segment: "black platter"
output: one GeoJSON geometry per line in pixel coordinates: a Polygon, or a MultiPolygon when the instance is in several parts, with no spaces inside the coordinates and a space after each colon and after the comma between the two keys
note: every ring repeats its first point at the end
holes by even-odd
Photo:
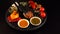
{"type": "MultiPolygon", "coordinates": [[[[46,16],[44,19],[39,16],[39,15],[34,13],[34,10],[30,8],[27,6],[28,7],[24,7],[21,5],[18,6],[14,3],[12,3],[16,5],[18,9],[18,12],[21,14],[19,14],[22,19],[26,19],[30,21],[30,19],[24,17],[23,14],[23,13],[27,13],[25,12],[30,9],[32,12],[33,10],[34,16],[36,16],[42,19],[42,23],[38,26],[34,26],[30,24],[29,23],[29,27],[24,29],[25,28],[22,28],[18,27],[17,23],[16,22],[12,23],[9,23],[7,19],[8,15],[10,15],[10,14],[7,10],[6,15],[7,16],[5,16],[7,24],[14,29],[18,30],[25,31],[35,30],[39,28],[43,25],[44,25],[45,21],[46,23],[47,15],[46,16]],[[24,11],[24,9],[25,9],[25,10],[24,11]]],[[[17,2],[19,3],[18,0],[17,2]]],[[[46,14],[46,9],[45,12],[46,14]]]]}

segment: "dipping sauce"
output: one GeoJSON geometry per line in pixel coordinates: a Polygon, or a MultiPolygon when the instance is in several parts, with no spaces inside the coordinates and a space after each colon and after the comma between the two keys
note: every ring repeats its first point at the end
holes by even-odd
{"type": "Polygon", "coordinates": [[[25,19],[22,19],[18,21],[18,26],[22,28],[27,28],[29,25],[29,21],[25,19]]]}
{"type": "Polygon", "coordinates": [[[31,24],[35,26],[37,26],[41,24],[41,19],[38,17],[32,17],[30,20],[31,24]]]}

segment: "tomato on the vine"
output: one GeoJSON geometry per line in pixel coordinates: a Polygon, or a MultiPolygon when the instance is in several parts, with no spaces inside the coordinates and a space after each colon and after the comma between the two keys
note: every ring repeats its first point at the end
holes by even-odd
{"type": "Polygon", "coordinates": [[[40,10],[42,12],[45,10],[44,7],[41,7],[40,10]]]}
{"type": "Polygon", "coordinates": [[[41,12],[40,15],[43,19],[44,18],[46,17],[46,13],[45,12],[41,12]]]}
{"type": "Polygon", "coordinates": [[[35,2],[31,1],[29,1],[29,5],[34,9],[36,8],[36,6],[35,2]]]}
{"type": "Polygon", "coordinates": [[[35,3],[34,5],[33,3],[32,8],[35,9],[36,7],[35,3]]]}

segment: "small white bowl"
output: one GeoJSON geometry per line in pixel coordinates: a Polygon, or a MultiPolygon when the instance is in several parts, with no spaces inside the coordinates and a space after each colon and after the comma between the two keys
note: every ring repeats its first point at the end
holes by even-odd
{"type": "Polygon", "coordinates": [[[21,28],[27,28],[29,25],[29,21],[26,19],[22,19],[18,21],[18,26],[21,28]],[[23,20],[27,21],[28,25],[24,27],[20,26],[20,22],[23,20]]]}
{"type": "Polygon", "coordinates": [[[41,22],[41,18],[37,17],[32,17],[30,20],[30,23],[35,26],[36,26],[40,25],[42,21],[41,22]],[[33,19],[36,18],[40,20],[40,23],[36,24],[33,24],[31,21],[33,19]]]}

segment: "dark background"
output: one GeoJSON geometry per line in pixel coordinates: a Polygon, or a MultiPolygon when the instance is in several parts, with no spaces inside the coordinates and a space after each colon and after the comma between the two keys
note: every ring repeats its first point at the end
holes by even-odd
{"type": "MultiPolygon", "coordinates": [[[[29,34],[33,34],[31,33],[36,34],[60,34],[60,9],[59,0],[41,0],[41,3],[45,6],[47,14],[47,20],[45,24],[40,28],[34,31],[25,32],[17,31],[8,26],[5,20],[5,13],[6,11],[13,1],[11,0],[0,0],[0,34],[26,34],[24,33],[29,34]]],[[[35,0],[37,1],[39,0],[35,0]]]]}

